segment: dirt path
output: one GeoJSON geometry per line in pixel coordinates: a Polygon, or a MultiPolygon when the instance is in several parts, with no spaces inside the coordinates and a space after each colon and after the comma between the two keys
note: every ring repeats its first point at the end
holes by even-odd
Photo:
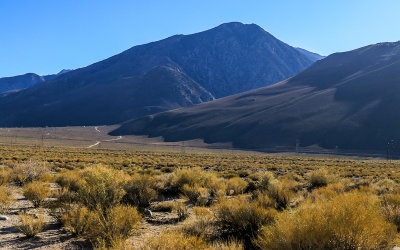
{"type": "Polygon", "coordinates": [[[91,148],[100,144],[101,142],[102,141],[97,141],[97,142],[87,147],[87,148],[91,148]]]}
{"type": "MultiPolygon", "coordinates": [[[[118,136],[117,138],[109,139],[108,140],[96,141],[97,142],[93,144],[88,146],[87,148],[91,148],[97,146],[102,142],[110,142],[120,140],[122,139],[122,136],[118,136]]],[[[98,128],[97,126],[93,128],[98,132],[101,133],[101,132],[98,128]]]]}

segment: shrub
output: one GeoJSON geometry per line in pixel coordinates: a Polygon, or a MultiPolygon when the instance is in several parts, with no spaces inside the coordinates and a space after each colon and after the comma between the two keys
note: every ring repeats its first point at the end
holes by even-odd
{"type": "Polygon", "coordinates": [[[42,231],[46,227],[46,223],[44,221],[44,216],[40,215],[36,218],[32,215],[24,213],[19,213],[18,217],[20,222],[17,226],[18,229],[27,237],[33,237],[35,236],[42,231]]]}
{"type": "Polygon", "coordinates": [[[382,200],[382,212],[388,222],[390,222],[397,226],[397,230],[400,231],[400,196],[399,192],[394,194],[389,194],[383,195],[382,200]]]}
{"type": "Polygon", "coordinates": [[[172,175],[170,186],[176,193],[180,193],[181,192],[184,185],[194,186],[196,184],[201,184],[201,179],[203,175],[203,171],[201,169],[197,168],[193,168],[189,169],[177,169],[172,175]]]}
{"type": "Polygon", "coordinates": [[[15,199],[13,197],[9,189],[5,186],[0,186],[0,213],[4,213],[9,207],[15,199]]]}
{"type": "Polygon", "coordinates": [[[396,189],[397,185],[396,182],[390,179],[383,179],[374,184],[374,189],[379,193],[377,194],[382,194],[392,192],[396,189]]]}
{"type": "Polygon", "coordinates": [[[208,173],[204,171],[199,168],[188,168],[186,169],[178,169],[172,174],[169,185],[171,190],[175,192],[176,193],[181,193],[184,185],[205,187],[212,181],[209,181],[213,178],[214,174],[208,173]]]}
{"type": "Polygon", "coordinates": [[[216,228],[215,223],[215,219],[213,214],[208,208],[202,207],[194,207],[193,209],[194,215],[192,219],[184,224],[182,228],[182,231],[189,235],[192,235],[200,237],[207,239],[210,239],[216,236],[217,229],[216,228]]]}
{"type": "Polygon", "coordinates": [[[10,181],[12,173],[12,169],[7,167],[0,167],[0,186],[5,185],[10,181]]]}
{"type": "Polygon", "coordinates": [[[155,200],[157,197],[157,192],[155,189],[155,179],[148,175],[135,175],[124,185],[124,189],[126,193],[123,199],[125,202],[140,208],[144,208],[149,206],[151,201],[155,200]]]}
{"type": "Polygon", "coordinates": [[[45,183],[36,181],[34,182],[29,183],[23,187],[23,194],[25,198],[32,202],[35,207],[37,207],[41,206],[43,202],[50,194],[50,188],[48,183],[45,183]]]}
{"type": "Polygon", "coordinates": [[[205,182],[205,186],[208,190],[208,193],[211,199],[212,198],[218,198],[224,196],[226,193],[227,185],[226,187],[225,180],[222,178],[218,178],[217,176],[213,175],[209,175],[209,177],[206,183],[205,182]]]}
{"type": "Polygon", "coordinates": [[[206,188],[202,188],[197,185],[191,186],[185,184],[182,189],[182,192],[185,198],[186,197],[192,204],[197,205],[204,206],[210,204],[212,198],[210,196],[207,189],[206,188]]]}
{"type": "Polygon", "coordinates": [[[253,197],[252,197],[254,201],[255,202],[260,206],[264,208],[275,208],[276,206],[276,202],[269,197],[268,194],[258,191],[257,191],[253,193],[253,197]]]}
{"type": "Polygon", "coordinates": [[[182,221],[186,219],[189,215],[186,205],[182,202],[177,202],[175,205],[175,210],[177,214],[179,222],[180,221],[182,221]]]}
{"type": "Polygon", "coordinates": [[[329,200],[335,197],[340,194],[343,194],[345,189],[344,185],[339,183],[334,183],[336,184],[329,184],[325,187],[320,188],[312,190],[311,199],[315,201],[316,200],[326,199],[329,200]]]}
{"type": "Polygon", "coordinates": [[[76,192],[81,188],[84,183],[84,181],[79,174],[79,171],[75,171],[64,171],[60,173],[57,174],[55,182],[60,185],[61,188],[67,189],[71,191],[76,192]]]}
{"type": "Polygon", "coordinates": [[[319,169],[311,172],[310,179],[309,181],[311,186],[315,188],[318,187],[322,187],[328,185],[328,184],[330,181],[330,177],[328,171],[325,169],[319,169]]]}
{"type": "Polygon", "coordinates": [[[118,204],[119,204],[125,194],[123,187],[125,183],[126,177],[120,171],[99,165],[89,167],[84,170],[81,175],[83,182],[77,193],[77,197],[80,202],[91,210],[99,208],[105,210],[118,204]]]}
{"type": "Polygon", "coordinates": [[[214,212],[217,222],[225,234],[237,237],[244,240],[248,243],[250,239],[258,233],[262,226],[272,223],[277,213],[277,211],[273,209],[265,209],[256,203],[254,202],[250,202],[246,199],[242,198],[233,198],[235,199],[222,200],[214,206],[214,212]]]}
{"type": "Polygon", "coordinates": [[[122,205],[117,206],[109,209],[104,213],[104,211],[100,210],[90,212],[88,220],[88,228],[87,237],[95,246],[111,248],[124,242],[134,231],[137,227],[140,221],[141,221],[141,217],[136,208],[134,207],[122,205]]]}
{"type": "Polygon", "coordinates": [[[65,228],[69,231],[74,235],[80,236],[85,234],[88,230],[91,225],[90,224],[90,214],[89,210],[85,207],[77,207],[62,216],[61,221],[65,228]]]}
{"type": "Polygon", "coordinates": [[[272,199],[274,202],[274,207],[281,210],[286,208],[288,207],[293,196],[293,192],[292,192],[287,188],[283,186],[282,185],[279,181],[275,180],[271,182],[269,186],[267,191],[268,197],[272,199]]]}
{"type": "Polygon", "coordinates": [[[162,250],[177,249],[182,250],[203,249],[207,249],[207,245],[205,241],[201,238],[196,236],[187,236],[183,233],[176,232],[170,231],[166,231],[168,232],[163,232],[160,236],[147,238],[143,247],[141,248],[144,250],[154,250],[152,249],[162,250]]]}
{"type": "Polygon", "coordinates": [[[256,182],[256,189],[264,191],[268,189],[269,185],[275,180],[275,178],[274,174],[270,172],[265,171],[260,173],[259,173],[253,177],[253,181],[254,179],[256,182]]]}
{"type": "Polygon", "coordinates": [[[16,184],[21,186],[28,182],[37,181],[41,179],[42,177],[46,178],[48,177],[45,176],[50,174],[50,172],[49,168],[45,162],[42,162],[30,160],[22,163],[17,164],[11,169],[13,170],[12,177],[13,180],[16,184]]]}
{"type": "Polygon", "coordinates": [[[227,181],[227,190],[228,194],[233,195],[235,195],[242,194],[245,190],[248,184],[247,182],[243,180],[239,177],[235,177],[230,179],[227,181]]]}
{"type": "Polygon", "coordinates": [[[356,192],[335,196],[332,200],[321,200],[313,203],[309,200],[303,203],[296,209],[291,212],[283,212],[278,215],[275,223],[264,227],[255,243],[262,249],[383,249],[389,247],[395,237],[396,232],[394,226],[386,222],[384,218],[380,213],[379,202],[377,196],[356,192]]]}

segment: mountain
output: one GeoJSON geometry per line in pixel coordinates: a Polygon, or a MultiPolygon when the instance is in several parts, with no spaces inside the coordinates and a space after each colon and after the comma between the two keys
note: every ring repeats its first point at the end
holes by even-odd
{"type": "Polygon", "coordinates": [[[8,92],[18,91],[24,89],[29,88],[37,84],[45,81],[45,80],[42,76],[32,73],[27,73],[27,74],[10,77],[8,77],[0,78],[0,94],[8,92]]]}
{"type": "Polygon", "coordinates": [[[255,24],[227,23],[206,31],[190,35],[176,35],[159,41],[133,47],[119,54],[89,66],[68,72],[34,87],[0,99],[0,126],[50,126],[114,124],[145,115],[200,103],[268,85],[294,75],[311,65],[314,61],[294,48],[280,41],[255,24]]]}
{"type": "Polygon", "coordinates": [[[307,56],[310,60],[315,61],[321,60],[322,59],[326,57],[321,55],[320,55],[316,53],[312,52],[309,51],[301,48],[296,48],[299,52],[307,56]]]}
{"type": "Polygon", "coordinates": [[[22,75],[0,78],[0,94],[5,94],[3,93],[9,94],[13,92],[15,92],[35,86],[35,85],[54,78],[62,74],[69,72],[71,70],[67,70],[63,69],[63,70],[56,74],[41,76],[34,73],[29,73],[22,75]]]}
{"type": "Polygon", "coordinates": [[[346,150],[376,151],[385,152],[388,141],[393,140],[398,143],[400,138],[400,48],[400,42],[375,44],[348,52],[333,54],[317,62],[298,75],[273,85],[187,108],[177,109],[127,122],[110,134],[115,135],[133,134],[137,135],[162,136],[168,141],[175,141],[202,138],[207,142],[232,142],[235,147],[261,150],[273,147],[294,147],[297,141],[302,147],[314,145],[330,149],[336,148],[346,150]]]}

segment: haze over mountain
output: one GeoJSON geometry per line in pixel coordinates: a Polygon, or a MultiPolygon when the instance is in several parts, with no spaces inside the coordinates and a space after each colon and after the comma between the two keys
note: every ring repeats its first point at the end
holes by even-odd
{"type": "Polygon", "coordinates": [[[118,135],[133,134],[137,135],[162,136],[168,141],[175,141],[202,138],[207,142],[232,142],[234,146],[242,148],[259,149],[281,146],[294,148],[297,139],[301,146],[318,145],[325,148],[336,148],[350,150],[363,150],[386,151],[387,140],[400,140],[400,56],[400,42],[375,44],[347,52],[333,54],[317,62],[301,73],[289,79],[276,84],[196,106],[174,110],[146,117],[125,123],[111,134],[118,135]]]}
{"type": "Polygon", "coordinates": [[[154,113],[205,102],[271,84],[296,74],[311,65],[315,60],[294,48],[280,41],[255,24],[227,23],[206,31],[190,35],[176,35],[160,41],[134,47],[107,59],[83,68],[72,71],[23,91],[0,98],[0,126],[51,126],[112,124],[154,113]]]}
{"type": "Polygon", "coordinates": [[[32,87],[39,83],[52,79],[62,74],[69,72],[70,70],[63,69],[58,73],[49,75],[41,76],[34,73],[29,73],[21,75],[9,77],[6,77],[0,78],[0,94],[5,93],[9,93],[18,91],[32,87]]]}

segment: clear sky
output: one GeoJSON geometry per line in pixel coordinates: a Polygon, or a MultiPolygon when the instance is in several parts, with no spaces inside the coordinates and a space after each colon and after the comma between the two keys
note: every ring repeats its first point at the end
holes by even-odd
{"type": "Polygon", "coordinates": [[[225,22],[238,21],[245,23],[256,23],[279,39],[291,45],[304,48],[325,55],[335,52],[349,50],[377,42],[400,40],[400,0],[238,0],[30,0],[0,0],[0,77],[33,72],[40,74],[55,73],[64,68],[79,68],[109,57],[133,46],[161,39],[176,34],[190,34],[211,28],[225,22]]]}

